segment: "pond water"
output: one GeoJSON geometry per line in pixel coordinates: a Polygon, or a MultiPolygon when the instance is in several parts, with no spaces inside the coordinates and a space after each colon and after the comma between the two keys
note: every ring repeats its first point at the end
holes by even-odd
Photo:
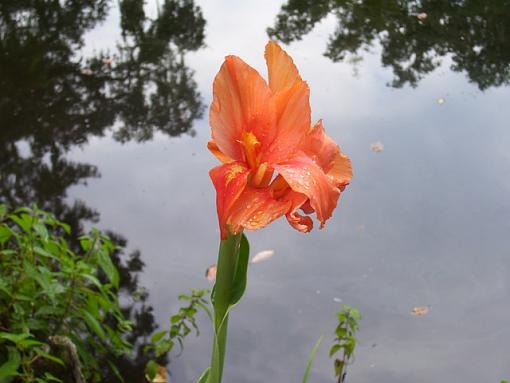
{"type": "MultiPolygon", "coordinates": [[[[319,335],[326,335],[311,372],[311,382],[334,382],[332,361],[327,355],[340,302],[356,306],[363,316],[354,363],[347,368],[347,381],[388,383],[445,381],[494,382],[510,377],[510,305],[510,197],[510,1],[469,2],[391,1],[383,6],[369,1],[274,2],[195,1],[195,10],[182,1],[146,1],[132,0],[116,2],[74,2],[75,6],[45,5],[33,0],[0,5],[0,201],[15,203],[35,202],[79,226],[111,230],[128,239],[128,249],[138,249],[145,266],[138,283],[146,288],[156,322],[164,328],[179,305],[177,295],[192,288],[212,287],[203,274],[216,259],[219,234],[215,209],[215,195],[207,171],[218,163],[205,148],[211,132],[206,118],[212,81],[226,54],[237,54],[265,75],[263,50],[269,34],[282,42],[310,86],[313,120],[322,118],[327,131],[352,159],[354,176],[326,228],[302,235],[281,220],[260,231],[248,234],[253,253],[272,248],[275,257],[250,267],[247,293],[232,316],[224,382],[300,382],[309,352],[319,335]],[[426,316],[411,315],[414,306],[431,306],[426,316]]],[[[204,318],[200,320],[201,336],[188,338],[183,355],[170,363],[171,382],[194,382],[209,361],[211,327],[204,318]]]]}

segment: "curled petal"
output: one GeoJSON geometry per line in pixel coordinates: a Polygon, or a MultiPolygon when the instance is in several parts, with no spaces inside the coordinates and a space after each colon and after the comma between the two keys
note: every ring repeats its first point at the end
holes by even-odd
{"type": "Polygon", "coordinates": [[[233,206],[236,202],[244,190],[245,190],[250,172],[243,163],[236,162],[232,162],[227,164],[221,165],[211,169],[209,173],[217,193],[216,201],[217,205],[217,211],[221,235],[221,239],[226,239],[227,233],[227,222],[233,206]]]}
{"type": "Polygon", "coordinates": [[[324,172],[321,167],[314,162],[311,158],[300,152],[294,157],[273,165],[274,169],[284,178],[292,189],[307,196],[310,201],[310,205],[316,212],[317,218],[321,223],[321,228],[323,227],[326,220],[330,218],[335,207],[341,191],[335,186],[333,182],[324,172]]]}
{"type": "Polygon", "coordinates": [[[262,228],[283,215],[290,209],[291,201],[282,201],[274,199],[269,188],[255,188],[248,185],[236,201],[230,212],[227,223],[233,233],[239,232],[243,228],[254,230],[262,228]]]}
{"type": "Polygon", "coordinates": [[[221,152],[218,147],[214,140],[210,140],[207,145],[207,147],[212,154],[219,160],[223,163],[229,163],[234,161],[233,159],[226,155],[221,152]]]}
{"type": "Polygon", "coordinates": [[[292,204],[290,210],[286,215],[286,217],[290,225],[300,232],[306,233],[312,230],[313,226],[313,222],[311,218],[307,216],[304,216],[298,213],[298,209],[299,209],[308,202],[308,198],[306,195],[291,190],[284,199],[291,201],[292,204]]]}
{"type": "Polygon", "coordinates": [[[273,93],[279,92],[293,86],[297,82],[301,81],[301,78],[297,69],[292,59],[277,43],[271,41],[266,45],[265,52],[265,57],[268,69],[269,87],[273,93]]]}
{"type": "Polygon", "coordinates": [[[349,158],[341,152],[338,146],[325,132],[321,120],[316,123],[303,142],[302,148],[303,152],[313,159],[333,181],[336,186],[343,190],[349,183],[352,177],[352,167],[349,158]]]}
{"type": "Polygon", "coordinates": [[[222,153],[237,161],[245,161],[241,143],[244,133],[252,131],[262,144],[273,141],[275,133],[274,127],[275,121],[274,107],[271,102],[271,92],[265,81],[258,72],[236,56],[227,56],[224,63],[215,78],[213,86],[213,98],[209,115],[213,139],[222,153]]]}

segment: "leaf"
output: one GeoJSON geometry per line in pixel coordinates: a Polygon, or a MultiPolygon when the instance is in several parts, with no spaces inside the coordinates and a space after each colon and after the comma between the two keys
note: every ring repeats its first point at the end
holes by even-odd
{"type": "Polygon", "coordinates": [[[66,224],[67,223],[60,222],[60,225],[66,234],[71,234],[71,229],[70,225],[66,224]]]}
{"type": "Polygon", "coordinates": [[[162,339],[168,332],[165,330],[157,332],[156,333],[152,335],[151,340],[152,343],[156,343],[162,339]]]}
{"type": "Polygon", "coordinates": [[[44,374],[44,378],[46,382],[59,382],[61,383],[62,381],[51,374],[47,372],[44,374]]]}
{"type": "Polygon", "coordinates": [[[12,333],[0,332],[0,338],[8,340],[16,344],[27,338],[31,337],[31,334],[29,333],[24,333],[16,334],[12,333]]]}
{"type": "Polygon", "coordinates": [[[147,364],[145,368],[145,372],[149,381],[153,381],[151,380],[155,377],[158,370],[159,366],[155,361],[151,360],[147,363],[147,364]]]}
{"type": "Polygon", "coordinates": [[[13,234],[11,229],[6,225],[5,224],[1,226],[0,227],[0,244],[2,245],[9,240],[12,235],[13,234]]]}
{"type": "Polygon", "coordinates": [[[303,378],[302,382],[305,383],[307,382],[310,371],[318,349],[324,337],[322,334],[312,349],[308,359],[307,364],[303,378]]]}
{"type": "Polygon", "coordinates": [[[197,381],[197,383],[206,383],[208,379],[210,370],[210,367],[207,367],[201,375],[197,381]]]}
{"type": "Polygon", "coordinates": [[[111,259],[107,251],[101,250],[98,253],[98,262],[100,267],[105,273],[107,277],[114,286],[118,288],[119,282],[119,276],[118,272],[111,259]]]}
{"type": "Polygon", "coordinates": [[[119,380],[120,382],[124,382],[124,379],[120,373],[120,372],[116,365],[111,362],[111,361],[107,359],[108,360],[106,360],[110,368],[115,375],[119,380]]]}
{"type": "Polygon", "coordinates": [[[46,257],[55,259],[59,259],[56,256],[44,249],[39,246],[34,246],[33,251],[37,254],[46,257]]]}
{"type": "Polygon", "coordinates": [[[95,332],[102,340],[106,340],[106,336],[104,331],[100,324],[97,320],[92,314],[87,311],[83,310],[82,312],[84,316],[84,318],[89,328],[95,332]]]}
{"type": "Polygon", "coordinates": [[[243,234],[242,234],[240,243],[239,254],[233,279],[232,292],[230,303],[231,306],[234,306],[242,297],[245,291],[247,282],[247,274],[249,258],[249,243],[247,237],[243,234]]]}
{"type": "Polygon", "coordinates": [[[339,376],[342,374],[345,363],[343,360],[337,359],[336,359],[334,363],[335,372],[335,376],[339,376]]]}
{"type": "Polygon", "coordinates": [[[85,273],[81,275],[83,276],[86,280],[87,279],[100,290],[102,290],[103,285],[100,282],[95,276],[90,274],[85,274],[85,273]]]}
{"type": "Polygon", "coordinates": [[[34,231],[44,240],[47,240],[49,236],[47,229],[44,224],[40,223],[35,223],[33,226],[34,231]]]}
{"type": "Polygon", "coordinates": [[[31,339],[24,339],[18,342],[17,341],[17,346],[21,347],[22,348],[26,348],[34,346],[42,345],[45,343],[31,339]]]}
{"type": "Polygon", "coordinates": [[[337,352],[340,350],[341,346],[340,344],[336,344],[332,346],[329,352],[329,357],[331,357],[337,352]]]}
{"type": "Polygon", "coordinates": [[[0,380],[11,376],[15,376],[19,375],[17,371],[21,363],[21,357],[17,350],[13,347],[8,347],[8,359],[5,363],[0,366],[0,380]]]}
{"type": "Polygon", "coordinates": [[[48,353],[42,350],[43,349],[36,348],[34,351],[40,356],[45,359],[52,361],[63,366],[65,366],[64,362],[59,358],[51,355],[48,353]]]}
{"type": "Polygon", "coordinates": [[[14,215],[10,215],[10,218],[22,228],[26,233],[30,233],[30,229],[32,224],[30,216],[26,214],[22,214],[19,216],[12,214],[14,215]]]}

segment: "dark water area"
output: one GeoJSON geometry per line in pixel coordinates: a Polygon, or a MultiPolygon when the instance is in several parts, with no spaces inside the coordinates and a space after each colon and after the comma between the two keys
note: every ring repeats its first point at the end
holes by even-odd
{"type": "MultiPolygon", "coordinates": [[[[347,382],[497,382],[510,376],[510,235],[510,87],[510,1],[334,1],[242,2],[218,1],[85,1],[51,2],[31,0],[0,2],[0,201],[15,205],[34,202],[83,230],[95,226],[127,239],[125,262],[126,295],[147,291],[143,302],[127,299],[138,316],[136,339],[141,345],[156,326],[168,327],[168,318],[179,306],[177,295],[192,288],[212,287],[204,277],[205,269],[216,260],[219,235],[215,209],[215,195],[207,171],[218,163],[205,148],[210,135],[207,117],[212,81],[226,54],[237,54],[266,76],[262,49],[269,38],[281,41],[310,86],[313,120],[323,119],[326,130],[353,161],[354,177],[325,228],[306,235],[296,232],[283,219],[260,231],[248,233],[253,253],[272,248],[276,255],[266,262],[250,265],[247,294],[232,316],[224,382],[300,382],[309,352],[319,335],[326,335],[311,372],[311,382],[334,382],[332,361],[327,355],[340,302],[358,307],[363,316],[354,363],[347,369],[347,382]],[[431,306],[426,316],[412,316],[411,310],[417,306],[431,306]]],[[[201,337],[188,339],[182,357],[170,357],[171,382],[194,382],[209,361],[211,328],[205,317],[200,321],[201,337]]],[[[128,381],[137,382],[143,358],[125,367],[128,381]]]]}

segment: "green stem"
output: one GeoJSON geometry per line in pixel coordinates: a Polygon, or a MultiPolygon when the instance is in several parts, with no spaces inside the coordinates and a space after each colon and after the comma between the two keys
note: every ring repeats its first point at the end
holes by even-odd
{"type": "Polygon", "coordinates": [[[215,332],[211,362],[211,367],[208,379],[208,383],[221,383],[227,339],[228,313],[231,304],[235,273],[239,256],[240,242],[242,234],[234,234],[228,233],[226,240],[221,240],[217,265],[217,271],[213,302],[214,310],[214,324],[215,332]]]}

